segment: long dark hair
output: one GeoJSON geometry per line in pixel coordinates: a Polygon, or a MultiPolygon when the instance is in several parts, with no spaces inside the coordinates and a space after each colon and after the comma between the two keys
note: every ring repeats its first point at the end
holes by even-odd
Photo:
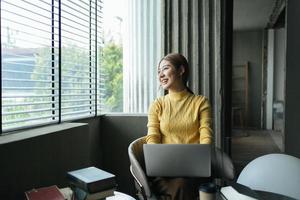
{"type": "Polygon", "coordinates": [[[182,74],[183,82],[188,91],[193,94],[193,92],[187,85],[187,84],[189,77],[189,65],[187,60],[182,54],[176,53],[172,53],[168,54],[161,59],[158,65],[160,65],[160,64],[163,60],[168,61],[178,70],[179,70],[182,65],[184,68],[184,73],[182,74]]]}

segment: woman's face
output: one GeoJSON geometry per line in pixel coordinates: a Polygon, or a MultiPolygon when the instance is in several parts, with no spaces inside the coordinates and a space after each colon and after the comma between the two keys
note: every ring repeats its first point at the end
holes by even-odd
{"type": "Polygon", "coordinates": [[[162,60],[158,68],[158,76],[160,84],[164,90],[174,91],[174,92],[183,90],[185,87],[182,80],[182,74],[184,73],[184,69],[185,68],[181,67],[178,69],[175,68],[169,61],[163,60],[162,60]]]}

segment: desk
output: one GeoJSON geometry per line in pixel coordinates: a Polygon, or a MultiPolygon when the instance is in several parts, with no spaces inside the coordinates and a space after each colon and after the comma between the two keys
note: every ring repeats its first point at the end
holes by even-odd
{"type": "Polygon", "coordinates": [[[134,200],[136,199],[124,193],[118,192],[119,191],[114,191],[114,196],[107,197],[106,200],[134,200]]]}

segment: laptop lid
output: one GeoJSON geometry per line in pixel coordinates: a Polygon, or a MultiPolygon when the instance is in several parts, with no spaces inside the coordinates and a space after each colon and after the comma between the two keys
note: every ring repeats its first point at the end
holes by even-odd
{"type": "Polygon", "coordinates": [[[209,177],[211,174],[211,145],[207,144],[144,144],[143,146],[145,162],[146,169],[146,173],[148,176],[171,177],[209,177]]]}

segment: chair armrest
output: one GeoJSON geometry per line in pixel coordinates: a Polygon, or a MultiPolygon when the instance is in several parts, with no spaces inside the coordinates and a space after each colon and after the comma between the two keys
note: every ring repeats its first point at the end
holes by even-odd
{"type": "Polygon", "coordinates": [[[235,169],[232,161],[230,157],[224,152],[220,149],[216,147],[212,151],[212,176],[215,178],[219,178],[227,180],[233,180],[235,177],[235,169]]]}

